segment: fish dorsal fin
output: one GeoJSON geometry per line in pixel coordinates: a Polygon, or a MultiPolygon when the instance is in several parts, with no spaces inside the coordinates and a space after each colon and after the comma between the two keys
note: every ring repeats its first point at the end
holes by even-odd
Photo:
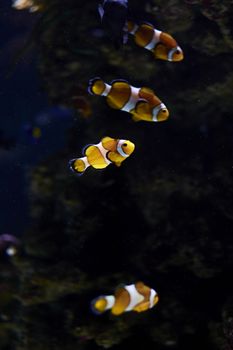
{"type": "Polygon", "coordinates": [[[154,26],[152,23],[145,21],[140,21],[139,24],[141,26],[146,26],[152,28],[154,30],[155,27],[154,26]]]}
{"type": "Polygon", "coordinates": [[[129,82],[127,80],[123,79],[115,79],[111,81],[110,84],[112,85],[116,83],[123,83],[121,82],[128,84],[129,86],[129,82]]]}
{"type": "Polygon", "coordinates": [[[85,148],[85,152],[84,155],[88,157],[89,155],[90,157],[90,155],[93,151],[94,150],[96,149],[96,145],[95,145],[91,144],[93,145],[89,145],[85,148]]]}
{"type": "Polygon", "coordinates": [[[154,34],[154,27],[151,25],[147,23],[142,23],[141,25],[140,23],[139,29],[135,34],[135,41],[139,46],[144,47],[151,42],[152,39],[154,34]]]}
{"type": "Polygon", "coordinates": [[[101,141],[103,146],[106,150],[113,151],[117,150],[116,149],[116,146],[117,140],[107,136],[105,137],[103,137],[101,141]]]}
{"type": "Polygon", "coordinates": [[[161,103],[161,100],[157,97],[152,89],[146,87],[142,87],[139,94],[141,98],[147,101],[148,101],[149,104],[154,107],[155,106],[161,103]]]}
{"type": "Polygon", "coordinates": [[[149,102],[150,103],[152,103],[154,99],[155,95],[153,90],[149,88],[145,87],[142,87],[139,92],[139,94],[140,98],[145,100],[149,102]]]}
{"type": "Polygon", "coordinates": [[[115,293],[114,293],[116,298],[120,296],[122,293],[126,291],[124,286],[125,285],[121,284],[116,288],[115,293]]]}
{"type": "Polygon", "coordinates": [[[137,288],[138,290],[143,288],[145,285],[142,281],[139,281],[135,283],[136,290],[137,288]]]}
{"type": "Polygon", "coordinates": [[[177,47],[177,43],[176,41],[170,34],[162,32],[160,36],[160,42],[165,45],[165,46],[169,48],[173,48],[177,47]]]}
{"type": "Polygon", "coordinates": [[[139,293],[145,296],[145,297],[147,296],[149,297],[151,290],[151,288],[146,285],[141,281],[140,281],[136,283],[135,286],[139,293]]]}
{"type": "Polygon", "coordinates": [[[88,144],[84,146],[82,150],[82,152],[83,156],[87,156],[86,152],[89,147],[94,145],[92,144],[88,144]]]}

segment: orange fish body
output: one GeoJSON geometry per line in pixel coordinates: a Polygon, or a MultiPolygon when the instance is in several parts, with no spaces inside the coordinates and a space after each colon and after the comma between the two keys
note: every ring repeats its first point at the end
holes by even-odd
{"type": "Polygon", "coordinates": [[[29,10],[30,12],[34,12],[39,11],[43,9],[43,5],[35,5],[32,0],[14,0],[12,6],[13,7],[18,10],[30,9],[29,10]]]}
{"type": "Polygon", "coordinates": [[[151,308],[156,305],[159,299],[157,292],[153,289],[147,286],[142,282],[138,282],[135,284],[127,285],[119,288],[116,290],[114,295],[101,296],[97,298],[92,301],[92,309],[95,313],[100,314],[110,309],[113,315],[120,315],[125,312],[131,311],[142,312],[147,310],[151,308]]]}
{"type": "Polygon", "coordinates": [[[169,61],[176,62],[183,60],[183,51],[178,45],[175,39],[169,34],[158,30],[154,28],[154,26],[148,23],[145,23],[138,25],[130,21],[127,22],[128,28],[128,32],[133,35],[134,35],[134,39],[137,45],[149,50],[153,53],[155,58],[169,61]]]}
{"type": "Polygon", "coordinates": [[[133,120],[137,121],[141,120],[148,121],[162,121],[167,119],[169,115],[167,108],[151,89],[145,87],[139,88],[131,86],[127,81],[119,80],[114,81],[110,84],[105,83],[101,78],[96,78],[89,81],[89,93],[96,95],[105,96],[108,104],[111,108],[118,109],[127,112],[131,113],[133,120]]]}
{"type": "Polygon", "coordinates": [[[91,145],[86,148],[84,153],[84,157],[72,159],[69,163],[70,169],[75,172],[81,174],[90,166],[96,169],[101,169],[106,168],[109,164],[113,163],[117,166],[120,166],[123,161],[134,151],[135,145],[128,140],[118,139],[114,139],[109,137],[105,137],[97,144],[91,145]]]}

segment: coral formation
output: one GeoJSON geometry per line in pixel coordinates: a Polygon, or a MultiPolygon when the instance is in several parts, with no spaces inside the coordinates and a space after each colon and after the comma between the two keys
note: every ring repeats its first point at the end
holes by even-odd
{"type": "Polygon", "coordinates": [[[232,202],[232,139],[233,125],[231,114],[233,108],[232,89],[233,82],[232,61],[233,40],[232,25],[233,1],[169,0],[130,1],[133,15],[139,20],[151,21],[160,29],[174,34],[184,50],[184,61],[175,64],[153,60],[149,52],[136,47],[130,37],[128,44],[116,50],[101,30],[97,10],[98,1],[74,0],[56,0],[44,1],[36,0],[35,5],[43,5],[36,33],[36,44],[38,55],[38,67],[42,80],[42,85],[51,102],[74,107],[75,96],[84,96],[92,104],[92,116],[86,121],[77,110],[73,126],[67,134],[66,148],[44,160],[30,173],[30,187],[29,191],[32,223],[23,237],[24,252],[12,261],[12,267],[17,270],[20,288],[9,294],[6,309],[0,330],[2,349],[7,349],[7,335],[14,333],[14,346],[15,350],[66,349],[130,348],[134,345],[160,349],[195,349],[200,346],[206,349],[232,349],[232,288],[229,284],[233,263],[233,248],[232,239],[233,221],[232,202]],[[136,86],[148,85],[157,90],[169,109],[171,117],[168,122],[158,124],[134,123],[121,112],[112,110],[104,103],[86,94],[89,77],[102,76],[107,81],[120,77],[128,79],[136,86]],[[117,319],[109,314],[98,318],[89,311],[89,301],[99,293],[109,293],[117,284],[129,282],[140,279],[155,287],[161,297],[158,307],[141,315],[126,314],[117,319]],[[108,134],[130,138],[137,146],[137,152],[119,169],[109,167],[104,171],[89,173],[77,178],[66,168],[68,160],[75,156],[83,144],[108,134]],[[12,305],[17,302],[16,316],[11,318],[12,305]]]}

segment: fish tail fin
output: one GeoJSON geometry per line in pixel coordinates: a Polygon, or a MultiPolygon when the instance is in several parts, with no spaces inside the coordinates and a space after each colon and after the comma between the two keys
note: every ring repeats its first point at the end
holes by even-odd
{"type": "Polygon", "coordinates": [[[83,158],[79,158],[71,159],[69,162],[69,166],[70,170],[71,170],[76,173],[81,174],[79,175],[83,174],[87,167],[90,166],[87,160],[87,157],[81,157],[83,158]]]}
{"type": "Polygon", "coordinates": [[[99,296],[91,301],[91,306],[90,304],[91,310],[94,314],[99,315],[106,311],[107,309],[107,301],[105,297],[106,296],[99,296]]]}
{"type": "Polygon", "coordinates": [[[98,77],[97,77],[90,80],[89,81],[88,92],[93,95],[100,95],[104,92],[106,85],[102,79],[98,77]]]}

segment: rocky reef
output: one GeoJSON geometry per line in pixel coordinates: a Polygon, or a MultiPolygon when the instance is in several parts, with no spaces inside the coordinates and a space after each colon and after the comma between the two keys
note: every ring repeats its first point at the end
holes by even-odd
{"type": "MultiPolygon", "coordinates": [[[[85,349],[146,347],[160,350],[171,349],[233,349],[233,291],[230,283],[233,263],[232,157],[233,153],[232,89],[233,85],[232,55],[233,49],[232,15],[233,1],[167,0],[129,1],[131,13],[136,19],[151,22],[158,28],[173,35],[184,51],[184,61],[176,63],[154,60],[150,52],[135,45],[132,38],[121,49],[116,49],[102,30],[97,10],[98,1],[74,0],[34,0],[35,5],[42,9],[34,32],[42,87],[52,104],[63,105],[77,110],[72,126],[67,132],[67,143],[63,149],[40,162],[30,173],[29,193],[32,223],[23,236],[23,251],[10,261],[3,261],[7,277],[13,282],[0,289],[1,300],[5,300],[0,319],[0,348],[21,350],[32,349],[85,349]],[[170,118],[162,123],[133,122],[129,114],[110,109],[103,98],[87,95],[88,80],[99,75],[107,82],[119,78],[128,80],[133,86],[150,86],[166,104],[170,112],[170,118]],[[127,313],[120,317],[114,317],[107,313],[97,318],[89,309],[91,299],[101,294],[109,294],[121,283],[132,283],[141,279],[157,290],[161,300],[154,309],[141,314],[127,313]],[[68,160],[78,155],[85,144],[96,143],[105,135],[130,139],[136,144],[135,153],[118,169],[112,165],[103,171],[88,170],[82,177],[77,177],[67,168],[68,160]],[[90,104],[91,114],[88,118],[79,111],[79,96],[90,104]]],[[[1,283],[5,283],[1,273],[1,283]]]]}

